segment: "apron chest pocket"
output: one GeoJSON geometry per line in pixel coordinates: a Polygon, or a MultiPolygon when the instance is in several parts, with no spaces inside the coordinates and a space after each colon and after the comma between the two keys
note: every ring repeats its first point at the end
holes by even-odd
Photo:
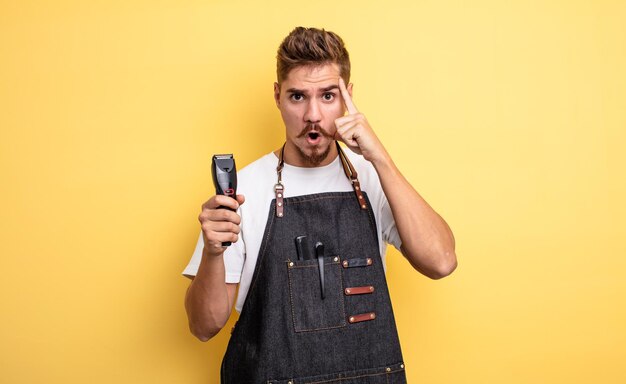
{"type": "Polygon", "coordinates": [[[290,301],[292,316],[295,332],[318,331],[346,326],[346,319],[341,267],[339,257],[327,257],[324,263],[324,297],[322,297],[322,285],[320,275],[320,267],[317,260],[287,261],[290,301]]]}

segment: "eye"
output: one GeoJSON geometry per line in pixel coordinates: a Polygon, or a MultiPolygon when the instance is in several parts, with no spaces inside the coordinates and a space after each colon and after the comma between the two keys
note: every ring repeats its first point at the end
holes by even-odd
{"type": "Polygon", "coordinates": [[[299,93],[294,93],[289,97],[294,101],[300,101],[304,99],[304,95],[299,93]]]}
{"type": "Polygon", "coordinates": [[[328,92],[323,94],[323,99],[326,101],[331,101],[335,98],[335,94],[333,93],[328,92]]]}

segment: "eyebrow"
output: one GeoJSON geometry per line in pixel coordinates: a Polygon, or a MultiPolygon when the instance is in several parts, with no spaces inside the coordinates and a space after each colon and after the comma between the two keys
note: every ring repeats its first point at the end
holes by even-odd
{"type": "Polygon", "coordinates": [[[332,85],[322,89],[322,92],[327,92],[331,90],[338,89],[339,89],[339,86],[337,85],[332,85]]]}
{"type": "MultiPolygon", "coordinates": [[[[306,94],[307,92],[303,90],[295,88],[289,88],[291,89],[287,89],[286,92],[291,93],[302,94],[306,94]]],[[[336,89],[339,89],[339,86],[335,84],[334,84],[327,87],[321,89],[320,91],[323,93],[336,89]]]]}

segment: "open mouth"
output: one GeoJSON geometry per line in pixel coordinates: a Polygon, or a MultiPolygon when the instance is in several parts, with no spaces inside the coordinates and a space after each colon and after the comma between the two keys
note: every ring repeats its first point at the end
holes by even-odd
{"type": "Polygon", "coordinates": [[[306,140],[309,144],[314,146],[318,145],[321,141],[323,135],[319,132],[311,131],[306,134],[306,140]]]}

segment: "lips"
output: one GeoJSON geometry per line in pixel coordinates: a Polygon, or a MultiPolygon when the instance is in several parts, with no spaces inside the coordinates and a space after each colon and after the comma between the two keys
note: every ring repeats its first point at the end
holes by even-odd
{"type": "Polygon", "coordinates": [[[319,132],[311,131],[306,134],[306,139],[308,143],[312,145],[316,145],[320,143],[321,140],[323,135],[319,132]]]}

